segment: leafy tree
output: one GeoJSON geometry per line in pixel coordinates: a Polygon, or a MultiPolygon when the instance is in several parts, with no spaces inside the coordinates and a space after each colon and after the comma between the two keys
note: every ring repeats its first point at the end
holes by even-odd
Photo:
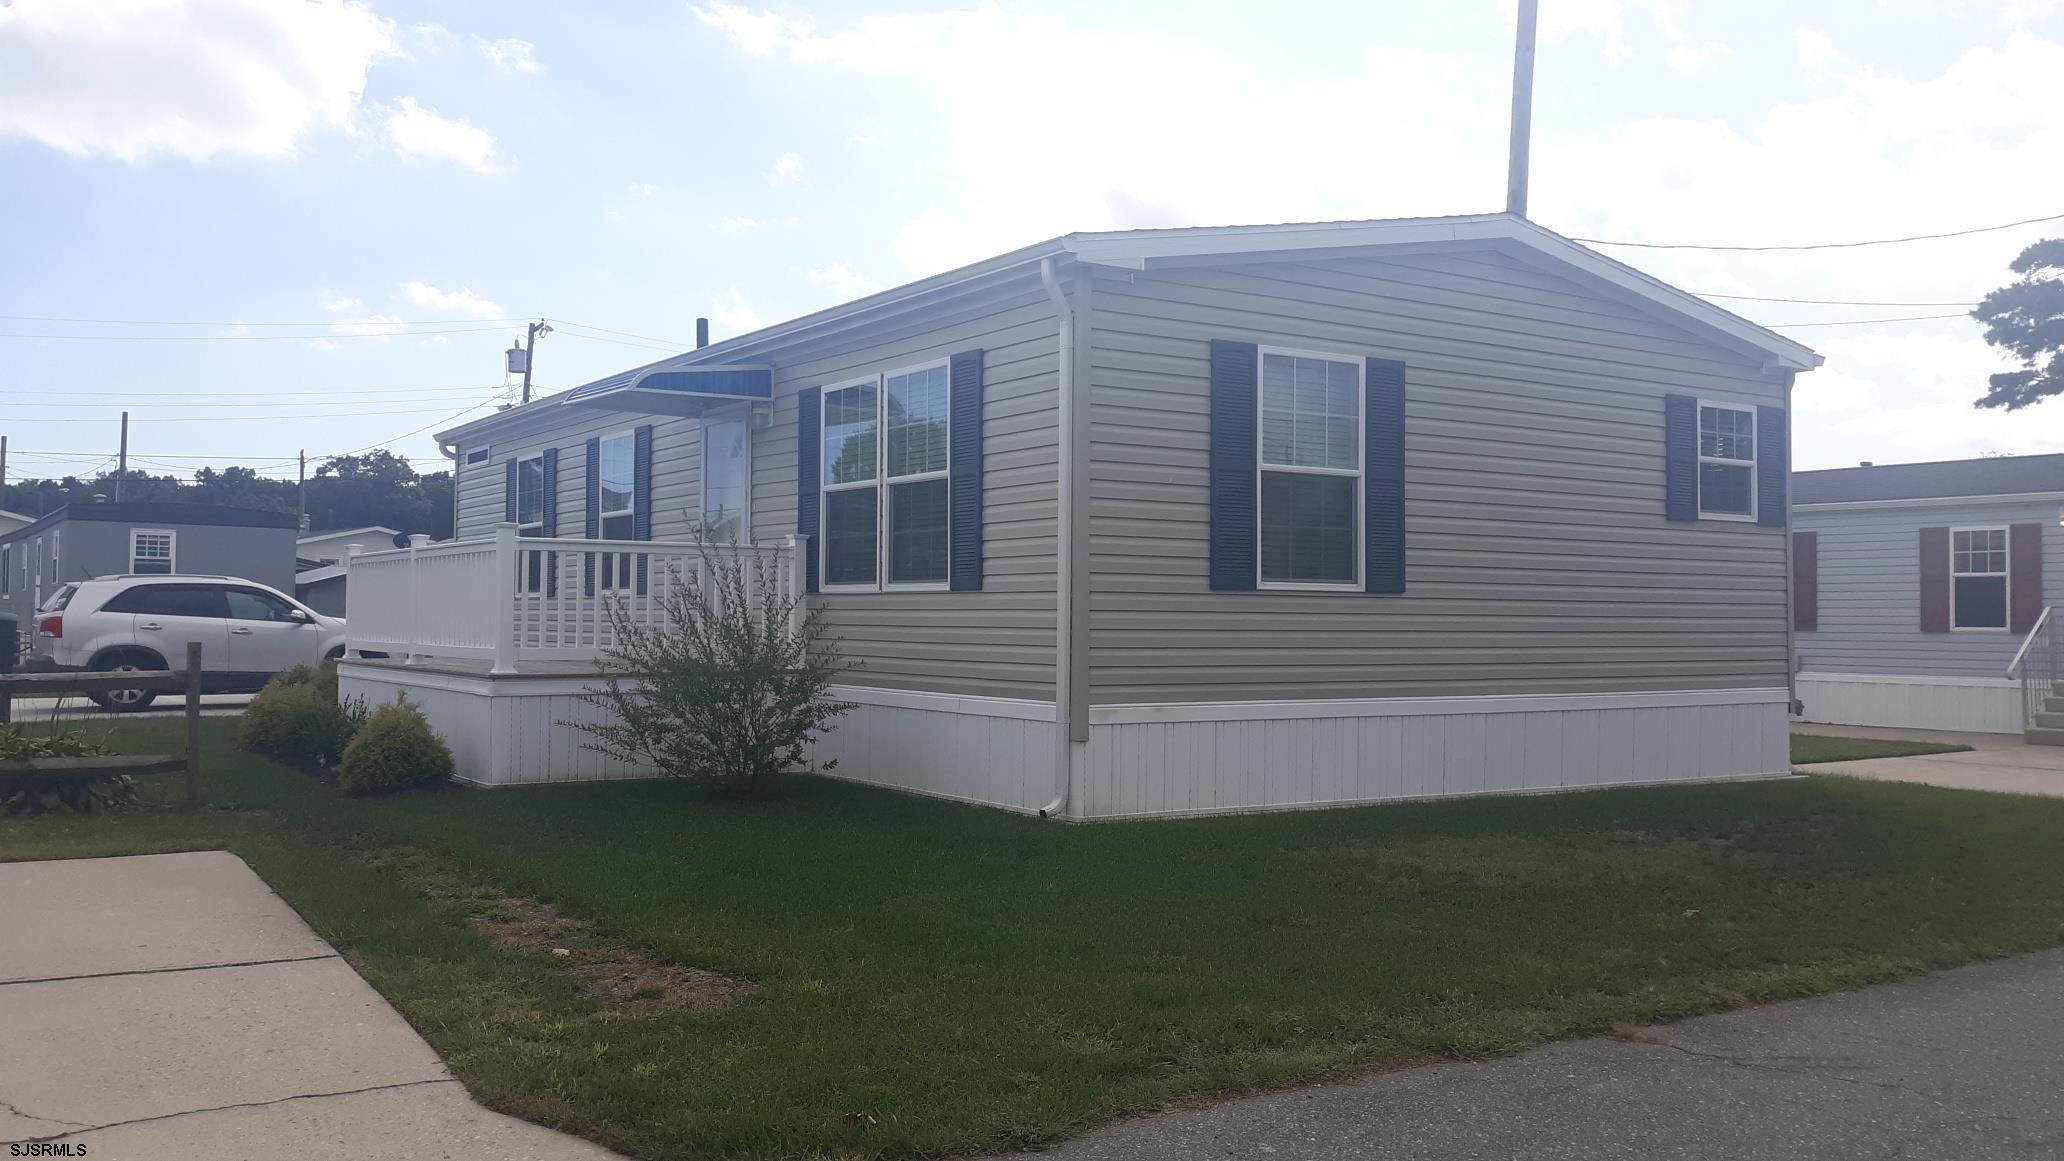
{"type": "Polygon", "coordinates": [[[2020,370],[1991,375],[1989,391],[1975,403],[1977,407],[2017,410],[2064,391],[2064,238],[2039,241],[2026,248],[2010,265],[2020,280],[1989,293],[1973,312],[1973,317],[1985,324],[1987,342],[2012,354],[2023,365],[2020,370]]]}

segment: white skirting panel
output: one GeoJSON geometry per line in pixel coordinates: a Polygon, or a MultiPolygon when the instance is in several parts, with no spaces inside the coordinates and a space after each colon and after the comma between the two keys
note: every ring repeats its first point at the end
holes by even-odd
{"type": "Polygon", "coordinates": [[[1091,712],[1091,736],[1069,814],[1089,819],[1229,813],[1455,796],[1771,776],[1789,772],[1786,692],[1782,688],[1623,694],[1095,707],[1091,712]]]}
{"type": "Polygon", "coordinates": [[[1795,679],[1805,722],[1992,733],[2019,733],[2024,729],[2020,684],[2006,679],[1904,675],[1801,673],[1795,679]]]}
{"type": "Polygon", "coordinates": [[[478,785],[491,786],[655,776],[653,768],[620,762],[583,747],[589,736],[568,723],[599,720],[604,714],[578,698],[580,692],[594,683],[580,678],[486,677],[346,663],[339,667],[339,696],[363,696],[370,707],[388,703],[403,693],[422,710],[433,729],[451,748],[460,780],[478,785]]]}
{"type": "Polygon", "coordinates": [[[813,749],[814,765],[829,776],[927,795],[1030,812],[1051,802],[1056,781],[1054,759],[1054,709],[1052,703],[988,697],[972,697],[859,687],[833,687],[832,697],[856,704],[813,749]]]}

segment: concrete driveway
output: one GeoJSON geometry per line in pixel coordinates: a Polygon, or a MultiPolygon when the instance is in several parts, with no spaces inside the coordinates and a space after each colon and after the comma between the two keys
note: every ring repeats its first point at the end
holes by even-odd
{"type": "Polygon", "coordinates": [[[1800,723],[1793,727],[1794,733],[1901,740],[1934,741],[1972,746],[1971,751],[1802,765],[1796,769],[1809,773],[1922,783],[1949,788],[2064,797],[2064,747],[2028,745],[2019,735],[1961,733],[1869,727],[1823,726],[1800,723]]]}
{"type": "Polygon", "coordinates": [[[1508,1060],[1405,1070],[1350,1084],[1295,1090],[1118,1124],[1037,1155],[1053,1161],[1511,1161],[1611,1161],[1664,1158],[1775,1161],[1859,1161],[1893,1158],[2020,1161],[2064,1156],[2064,973],[2064,952],[2046,952],[1894,985],[1637,1030],[1630,1039],[1598,1039],[1552,1045],[1508,1060]]]}
{"type": "Polygon", "coordinates": [[[618,1156],[589,1143],[478,1107],[414,1030],[240,860],[228,853],[212,852],[0,865],[0,1143],[48,1139],[86,1146],[85,1156],[163,1160],[275,1158],[339,1161],[384,1157],[600,1161],[618,1156]]]}

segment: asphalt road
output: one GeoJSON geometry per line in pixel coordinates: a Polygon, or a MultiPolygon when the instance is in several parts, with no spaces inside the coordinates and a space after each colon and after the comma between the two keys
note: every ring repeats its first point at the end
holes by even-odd
{"type": "Polygon", "coordinates": [[[1599,1039],[1557,1044],[1507,1060],[1400,1071],[1349,1084],[1290,1091],[1120,1123],[1038,1154],[1045,1161],[1197,1161],[1201,1159],[1483,1161],[1589,1161],[1672,1158],[1826,1161],[1902,1158],[1983,1161],[2064,1157],[2064,950],[1978,965],[1895,985],[1754,1009],[1641,1030],[1636,1039],[1599,1039]]]}

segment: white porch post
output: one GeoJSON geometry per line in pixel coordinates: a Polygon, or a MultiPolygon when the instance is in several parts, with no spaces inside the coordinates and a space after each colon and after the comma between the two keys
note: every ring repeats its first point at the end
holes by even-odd
{"type": "Polygon", "coordinates": [[[495,553],[497,615],[495,619],[494,657],[491,674],[511,674],[516,672],[516,630],[515,621],[518,592],[518,524],[498,521],[493,527],[495,553]]]}
{"type": "Polygon", "coordinates": [[[362,545],[356,543],[346,544],[343,562],[345,568],[346,630],[346,657],[357,658],[361,656],[360,651],[356,648],[354,639],[350,629],[349,607],[351,586],[351,566],[354,559],[362,552],[362,545]]]}
{"type": "Polygon", "coordinates": [[[409,643],[411,647],[404,659],[404,665],[415,665],[421,656],[413,648],[421,643],[423,624],[423,597],[418,578],[418,557],[420,550],[430,541],[428,534],[412,534],[409,538],[407,571],[410,602],[409,643]]]}
{"type": "Polygon", "coordinates": [[[792,633],[800,633],[807,613],[806,570],[805,546],[802,540],[791,532],[783,539],[787,557],[786,565],[788,594],[794,598],[790,614],[790,628],[792,633]]]}

